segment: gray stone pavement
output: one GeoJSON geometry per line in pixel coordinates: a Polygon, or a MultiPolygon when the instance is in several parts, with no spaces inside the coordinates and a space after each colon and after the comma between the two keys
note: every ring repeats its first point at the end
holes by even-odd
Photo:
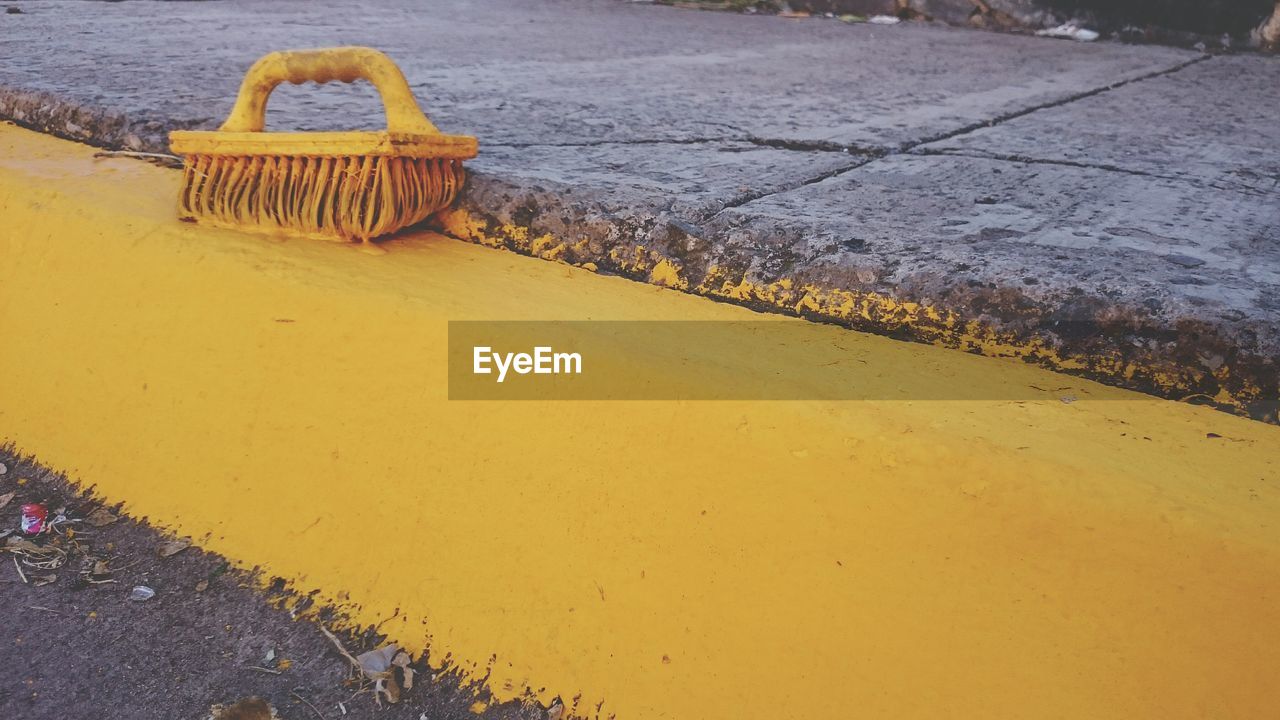
{"type": "MultiPolygon", "coordinates": [[[[0,15],[0,116],[63,136],[112,147],[163,151],[168,128],[217,126],[250,62],[269,50],[347,44],[379,46],[400,63],[429,115],[446,131],[479,135],[482,147],[460,206],[475,220],[457,235],[772,310],[797,313],[908,338],[1015,356],[1168,396],[1206,395],[1273,414],[1280,336],[1280,59],[1253,55],[1211,57],[1187,50],[1108,43],[1083,44],[911,23],[883,26],[698,12],[621,1],[313,2],[97,3],[17,0],[24,14],[0,15]],[[903,300],[936,308],[933,314],[902,310],[903,300]],[[562,243],[533,242],[548,233],[562,243]]],[[[382,123],[382,112],[369,87],[283,87],[274,94],[267,118],[273,129],[368,129],[382,123]]]]}

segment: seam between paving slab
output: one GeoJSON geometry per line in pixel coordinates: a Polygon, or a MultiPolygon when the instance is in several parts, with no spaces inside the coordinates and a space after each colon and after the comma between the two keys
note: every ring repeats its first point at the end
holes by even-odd
{"type": "Polygon", "coordinates": [[[1089,90],[1076,93],[1060,99],[1044,103],[1025,109],[1002,114],[989,121],[972,123],[962,128],[916,142],[907,143],[902,146],[903,151],[909,149],[932,143],[950,139],[987,127],[992,127],[1043,110],[1061,107],[1078,101],[1133,84],[1179,72],[1193,65],[1211,60],[1214,56],[1205,54],[1177,64],[1167,69],[1154,71],[1089,90]]]}
{"type": "MultiPolygon", "coordinates": [[[[963,154],[927,150],[923,146],[955,138],[981,129],[993,127],[1043,110],[1057,108],[1132,84],[1176,73],[1193,65],[1213,59],[1211,55],[1202,55],[1171,67],[1077,93],[1062,98],[997,116],[989,120],[972,123],[961,128],[916,141],[904,143],[895,148],[862,148],[851,145],[845,146],[827,143],[801,143],[795,144],[784,141],[773,143],[762,141],[757,143],[790,150],[831,151],[856,152],[870,156],[870,162],[887,157],[904,154],[931,155],[961,155],[963,154]]],[[[1063,161],[1059,164],[1154,177],[1166,177],[1108,165],[1075,164],[1063,161]]],[[[799,183],[794,187],[801,187],[843,174],[868,164],[862,163],[830,172],[821,174],[799,183]]],[[[1014,162],[1052,162],[1018,158],[982,155],[984,159],[1004,160],[1014,162]]],[[[783,189],[761,194],[754,200],[794,188],[783,189]]],[[[725,208],[740,206],[747,203],[739,203],[725,208]]],[[[1166,178],[1178,180],[1183,178],[1166,178]]]]}

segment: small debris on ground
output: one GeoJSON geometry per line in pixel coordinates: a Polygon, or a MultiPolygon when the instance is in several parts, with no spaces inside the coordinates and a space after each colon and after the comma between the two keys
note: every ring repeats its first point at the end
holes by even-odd
{"type": "Polygon", "coordinates": [[[97,508],[85,518],[85,522],[89,525],[95,527],[103,527],[118,521],[118,517],[104,508],[97,508]]]}
{"type": "MultiPolygon", "coordinates": [[[[347,641],[352,653],[331,637],[342,658],[324,646],[319,624],[272,607],[255,592],[258,584],[219,557],[207,555],[190,541],[167,537],[92,498],[78,495],[52,473],[11,458],[0,448],[8,473],[0,481],[0,604],[25,613],[22,634],[53,636],[50,646],[73,650],[65,676],[54,665],[29,671],[44,688],[62,689],[64,696],[91,657],[107,656],[114,666],[133,665],[125,690],[110,687],[107,697],[116,702],[132,693],[167,693],[177,709],[169,715],[202,720],[335,719],[368,716],[376,703],[389,718],[465,719],[476,691],[451,674],[428,672],[426,664],[369,630],[355,630],[347,641]],[[187,676],[182,693],[171,693],[165,673],[156,670],[170,660],[193,674],[217,675],[216,679],[196,682],[187,676]],[[45,507],[46,518],[38,535],[24,535],[20,528],[20,506],[37,503],[45,507]],[[175,642],[170,628],[189,625],[203,642],[175,642]],[[151,620],[128,624],[122,636],[120,620],[142,611],[151,620]],[[110,632],[82,632],[81,624],[106,628],[104,621],[117,623],[110,632]],[[244,701],[232,705],[232,699],[260,697],[267,705],[244,701]],[[157,600],[157,586],[165,590],[165,601],[157,600]],[[335,661],[348,664],[346,677],[335,661]]],[[[518,702],[496,714],[508,720],[543,720],[546,711],[536,704],[518,702]]],[[[0,692],[0,717],[8,717],[13,699],[0,692]]],[[[0,641],[16,642],[11,634],[0,641]]]]}
{"type": "Polygon", "coordinates": [[[1066,23],[1056,27],[1041,30],[1036,32],[1036,36],[1066,39],[1070,39],[1082,42],[1090,42],[1099,39],[1099,33],[1095,31],[1083,28],[1074,23],[1066,23]]]}
{"type": "Polygon", "coordinates": [[[21,512],[20,529],[23,534],[30,536],[39,535],[45,528],[45,522],[48,516],[48,510],[43,504],[37,503],[28,503],[21,506],[21,512]]]}
{"type": "MultiPolygon", "coordinates": [[[[351,655],[333,633],[321,625],[320,630],[331,642],[345,659],[350,663],[360,685],[359,693],[371,689],[376,703],[381,706],[383,697],[391,704],[399,703],[402,691],[412,689],[415,672],[411,666],[411,657],[394,643],[385,644],[379,647],[356,656],[351,655]],[[398,681],[395,671],[398,667],[401,671],[398,681]],[[372,683],[372,688],[367,688],[367,683],[372,683]]],[[[344,716],[346,708],[342,708],[344,716]]]]}
{"type": "Polygon", "coordinates": [[[399,702],[401,689],[392,672],[392,661],[399,649],[396,644],[388,644],[357,656],[357,662],[364,677],[374,683],[373,691],[376,702],[380,703],[383,695],[389,703],[394,704],[399,702]]]}
{"type": "Polygon", "coordinates": [[[135,587],[130,591],[129,599],[133,601],[145,601],[154,597],[156,593],[155,590],[146,586],[140,585],[135,587]]]}
{"type": "Polygon", "coordinates": [[[411,659],[409,655],[403,651],[399,651],[392,660],[392,665],[401,669],[403,678],[403,687],[406,691],[412,689],[413,685],[414,670],[410,667],[411,659]]]}
{"type": "Polygon", "coordinates": [[[161,544],[158,549],[158,554],[162,557],[169,557],[178,553],[190,546],[191,543],[189,539],[177,539],[167,541],[161,544]]]}
{"type": "Polygon", "coordinates": [[[55,581],[57,577],[50,572],[61,567],[66,562],[67,552],[56,545],[41,545],[15,535],[7,538],[3,549],[12,554],[12,560],[20,580],[25,584],[45,585],[55,581]],[[39,571],[40,574],[29,574],[24,568],[34,571],[39,571]]]}
{"type": "Polygon", "coordinates": [[[867,22],[879,25],[895,25],[901,22],[901,18],[890,15],[874,15],[869,18],[867,22]]]}
{"type": "Polygon", "coordinates": [[[263,699],[259,697],[251,697],[226,706],[219,704],[210,708],[211,714],[209,720],[272,720],[278,717],[274,709],[263,699]]]}

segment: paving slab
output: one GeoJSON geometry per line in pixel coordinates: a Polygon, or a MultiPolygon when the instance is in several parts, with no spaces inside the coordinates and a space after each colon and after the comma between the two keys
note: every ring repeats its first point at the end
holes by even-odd
{"type": "MultiPolygon", "coordinates": [[[[1280,241],[1280,208],[1241,191],[1203,187],[1177,180],[1076,167],[961,157],[923,157],[904,154],[877,161],[824,181],[769,196],[722,212],[713,220],[723,240],[710,264],[740,268],[755,285],[766,286],[788,278],[798,287],[841,287],[852,293],[875,294],[952,310],[957,315],[938,325],[940,333],[974,321],[994,330],[1005,345],[1035,348],[1034,352],[1089,359],[1093,373],[1121,375],[1138,385],[1184,384],[1191,392],[1275,395],[1275,359],[1280,353],[1280,241]],[[792,259],[787,267],[771,267],[758,259],[786,254],[792,259]]],[[[795,291],[793,302],[803,306],[805,293],[795,291]]]]}
{"type": "MultiPolygon", "coordinates": [[[[369,43],[397,59],[425,107],[444,130],[479,134],[482,148],[456,210],[442,215],[438,224],[456,237],[775,311],[803,314],[879,332],[1030,360],[1172,397],[1200,397],[1274,418],[1277,321],[1273,303],[1276,173],[1274,60],[1251,56],[1215,57],[1173,48],[1063,42],[913,23],[889,27],[687,11],[638,3],[525,1],[416,3],[228,2],[210,3],[14,2],[24,13],[0,16],[0,115],[36,129],[112,148],[163,151],[169,128],[216,126],[227,111],[244,70],[261,53],[282,48],[369,43]],[[1139,327],[1091,324],[1087,343],[1052,328],[1069,297],[1072,318],[1122,317],[1139,327]],[[998,312],[979,302],[978,294],[1005,297],[998,312]],[[1213,351],[1199,352],[1199,332],[1210,338],[1213,351]],[[1021,268],[1038,268],[1035,285],[1021,268]]],[[[273,129],[374,128],[383,120],[371,89],[358,84],[321,89],[284,86],[274,94],[267,120],[273,129]]]]}
{"type": "Polygon", "coordinates": [[[814,177],[838,173],[872,160],[872,156],[842,152],[792,151],[744,142],[686,143],[622,143],[570,148],[554,146],[492,147],[468,166],[474,171],[524,186],[523,198],[533,200],[553,192],[568,199],[590,197],[597,208],[610,213],[650,213],[660,211],[695,222],[729,206],[798,186],[814,177]]]}
{"type": "Polygon", "coordinates": [[[1259,55],[1222,56],[1177,71],[1060,106],[1047,109],[925,146],[930,151],[1114,167],[1124,171],[1179,179],[1210,186],[1234,188],[1261,194],[1275,194],[1280,187],[1280,126],[1276,114],[1280,107],[1280,57],[1259,55]]]}

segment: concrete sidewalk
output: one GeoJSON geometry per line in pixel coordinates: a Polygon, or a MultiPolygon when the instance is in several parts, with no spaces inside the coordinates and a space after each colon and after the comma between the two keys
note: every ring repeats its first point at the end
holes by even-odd
{"type": "MultiPolygon", "coordinates": [[[[428,113],[444,131],[478,134],[483,146],[458,211],[443,218],[446,229],[459,237],[737,302],[996,355],[1010,355],[1167,396],[1207,398],[1274,420],[1280,333],[1280,92],[1278,59],[1248,55],[1212,57],[1177,49],[1063,42],[908,23],[890,27],[696,12],[621,2],[464,2],[354,4],[327,2],[112,3],[15,2],[24,13],[0,16],[0,118],[103,146],[163,151],[168,128],[216,126],[229,108],[245,68],[261,54],[281,48],[363,43],[384,49],[400,63],[428,113]]],[[[276,130],[378,127],[381,109],[368,87],[285,88],[273,94],[268,124],[276,130]]]]}

